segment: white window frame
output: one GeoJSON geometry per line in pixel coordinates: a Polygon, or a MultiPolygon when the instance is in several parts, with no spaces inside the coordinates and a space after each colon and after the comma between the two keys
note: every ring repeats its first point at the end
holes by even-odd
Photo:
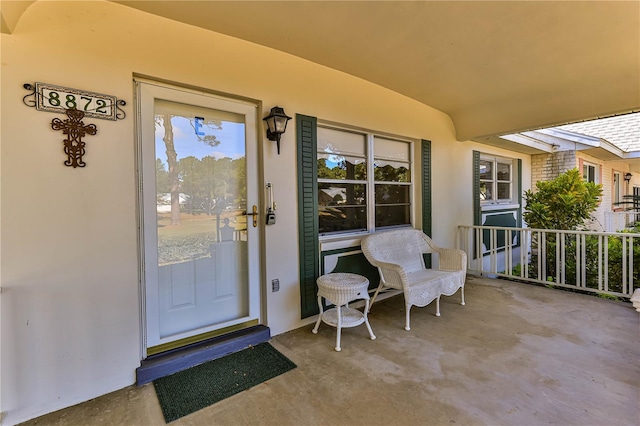
{"type": "Polygon", "coordinates": [[[587,182],[592,182],[598,184],[600,183],[599,170],[599,165],[585,161],[583,163],[582,176],[586,183],[587,182]],[[589,173],[585,174],[585,168],[593,168],[593,181],[589,180],[589,178],[588,174],[589,173]]]}
{"type": "Polygon", "coordinates": [[[621,172],[614,171],[613,176],[613,186],[612,203],[614,208],[618,208],[623,207],[616,204],[623,201],[624,190],[623,189],[624,187],[622,182],[623,176],[621,172]]]}
{"type": "MultiPolygon", "coordinates": [[[[379,228],[384,230],[389,229],[414,226],[415,220],[415,196],[414,192],[415,172],[415,165],[414,152],[416,140],[410,138],[359,128],[327,122],[321,122],[319,119],[317,126],[329,129],[360,134],[364,136],[366,141],[366,145],[365,160],[367,164],[367,177],[365,181],[340,180],[324,179],[317,177],[316,185],[320,183],[354,183],[359,184],[363,182],[366,186],[366,197],[367,229],[359,231],[339,231],[319,233],[319,240],[365,235],[376,231],[375,220],[375,184],[385,184],[404,185],[409,186],[409,202],[410,224],[379,228]],[[376,157],[374,150],[374,142],[376,137],[408,144],[409,156],[410,183],[398,182],[374,181],[375,173],[374,163],[376,158],[383,160],[393,160],[382,157],[376,157]]],[[[317,156],[320,152],[316,153],[316,162],[318,157],[317,156]]]]}
{"type": "Polygon", "coordinates": [[[484,183],[491,186],[492,199],[481,200],[481,205],[485,206],[492,205],[510,205],[516,203],[516,195],[514,192],[517,185],[517,172],[516,159],[486,154],[480,154],[480,161],[490,162],[492,165],[492,175],[491,179],[479,179],[480,183],[484,183]],[[500,180],[497,175],[498,171],[498,164],[509,165],[509,180],[500,180]],[[509,198],[498,198],[498,184],[504,184],[509,183],[509,198]]]}

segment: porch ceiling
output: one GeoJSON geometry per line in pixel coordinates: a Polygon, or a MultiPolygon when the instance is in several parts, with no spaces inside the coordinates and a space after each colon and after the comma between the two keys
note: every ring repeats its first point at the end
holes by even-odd
{"type": "MultiPolygon", "coordinates": [[[[303,1],[112,1],[157,15],[273,48],[355,76],[383,86],[447,113],[455,124],[458,140],[490,141],[493,136],[616,114],[640,109],[640,2],[567,2],[559,1],[503,2],[351,1],[329,2],[303,1]]],[[[12,31],[16,21],[14,16],[5,16],[5,5],[13,2],[3,1],[3,32],[12,31]]]]}

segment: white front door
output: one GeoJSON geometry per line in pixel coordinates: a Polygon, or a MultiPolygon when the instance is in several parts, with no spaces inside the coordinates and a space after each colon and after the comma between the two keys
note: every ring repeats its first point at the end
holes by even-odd
{"type": "Polygon", "coordinates": [[[142,219],[142,245],[145,330],[145,350],[148,355],[203,339],[227,331],[258,324],[260,312],[258,227],[254,226],[255,216],[246,216],[258,202],[257,183],[257,105],[146,82],[136,82],[139,107],[142,219]]]}

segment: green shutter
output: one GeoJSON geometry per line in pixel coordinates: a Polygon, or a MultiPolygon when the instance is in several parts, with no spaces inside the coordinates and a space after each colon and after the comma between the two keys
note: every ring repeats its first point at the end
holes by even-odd
{"type": "Polygon", "coordinates": [[[317,118],[296,114],[297,146],[299,229],[300,284],[301,304],[301,317],[305,318],[319,313],[317,302],[317,291],[316,280],[319,275],[319,258],[317,184],[317,118]]]}
{"type": "MultiPolygon", "coordinates": [[[[473,177],[472,175],[473,187],[472,191],[473,197],[473,224],[477,226],[482,225],[482,215],[480,199],[480,151],[473,151],[473,177]]],[[[473,257],[474,259],[478,257],[478,254],[476,250],[476,244],[475,233],[474,231],[473,248],[473,257]]]]}
{"type": "Polygon", "coordinates": [[[422,172],[422,228],[425,234],[432,237],[432,214],[431,181],[431,142],[427,140],[422,140],[421,146],[422,172]]]}
{"type": "Polygon", "coordinates": [[[518,189],[517,202],[519,206],[517,217],[517,222],[516,227],[522,227],[522,210],[523,212],[522,199],[523,192],[522,189],[522,160],[518,158],[517,163],[517,177],[518,183],[517,181],[518,189]]]}
{"type": "MultiPolygon", "coordinates": [[[[431,237],[432,235],[432,205],[431,188],[432,184],[431,171],[431,142],[427,140],[422,140],[421,145],[422,187],[422,229],[425,234],[431,237]]],[[[429,269],[431,266],[431,255],[425,255],[425,264],[429,269]]]]}
{"type": "Polygon", "coordinates": [[[481,221],[482,220],[480,198],[480,151],[473,151],[473,192],[472,190],[473,198],[473,216],[474,222],[473,224],[477,226],[482,224],[481,221]]]}

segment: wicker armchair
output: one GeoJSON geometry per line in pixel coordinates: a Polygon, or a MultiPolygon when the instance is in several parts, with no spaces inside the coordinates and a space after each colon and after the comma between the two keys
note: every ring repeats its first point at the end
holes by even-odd
{"type": "Polygon", "coordinates": [[[436,299],[436,316],[440,316],[439,300],[441,295],[452,295],[461,288],[462,305],[464,305],[464,286],[466,275],[467,257],[464,251],[456,249],[447,249],[436,246],[431,239],[420,230],[412,229],[404,229],[395,231],[377,233],[366,236],[361,243],[362,250],[365,256],[372,265],[378,268],[380,276],[380,282],[371,302],[371,307],[382,288],[389,288],[402,290],[404,294],[406,310],[406,330],[410,330],[410,309],[413,305],[424,307],[436,299]],[[439,263],[439,269],[426,269],[423,256],[424,252],[437,254],[439,263]]]}

